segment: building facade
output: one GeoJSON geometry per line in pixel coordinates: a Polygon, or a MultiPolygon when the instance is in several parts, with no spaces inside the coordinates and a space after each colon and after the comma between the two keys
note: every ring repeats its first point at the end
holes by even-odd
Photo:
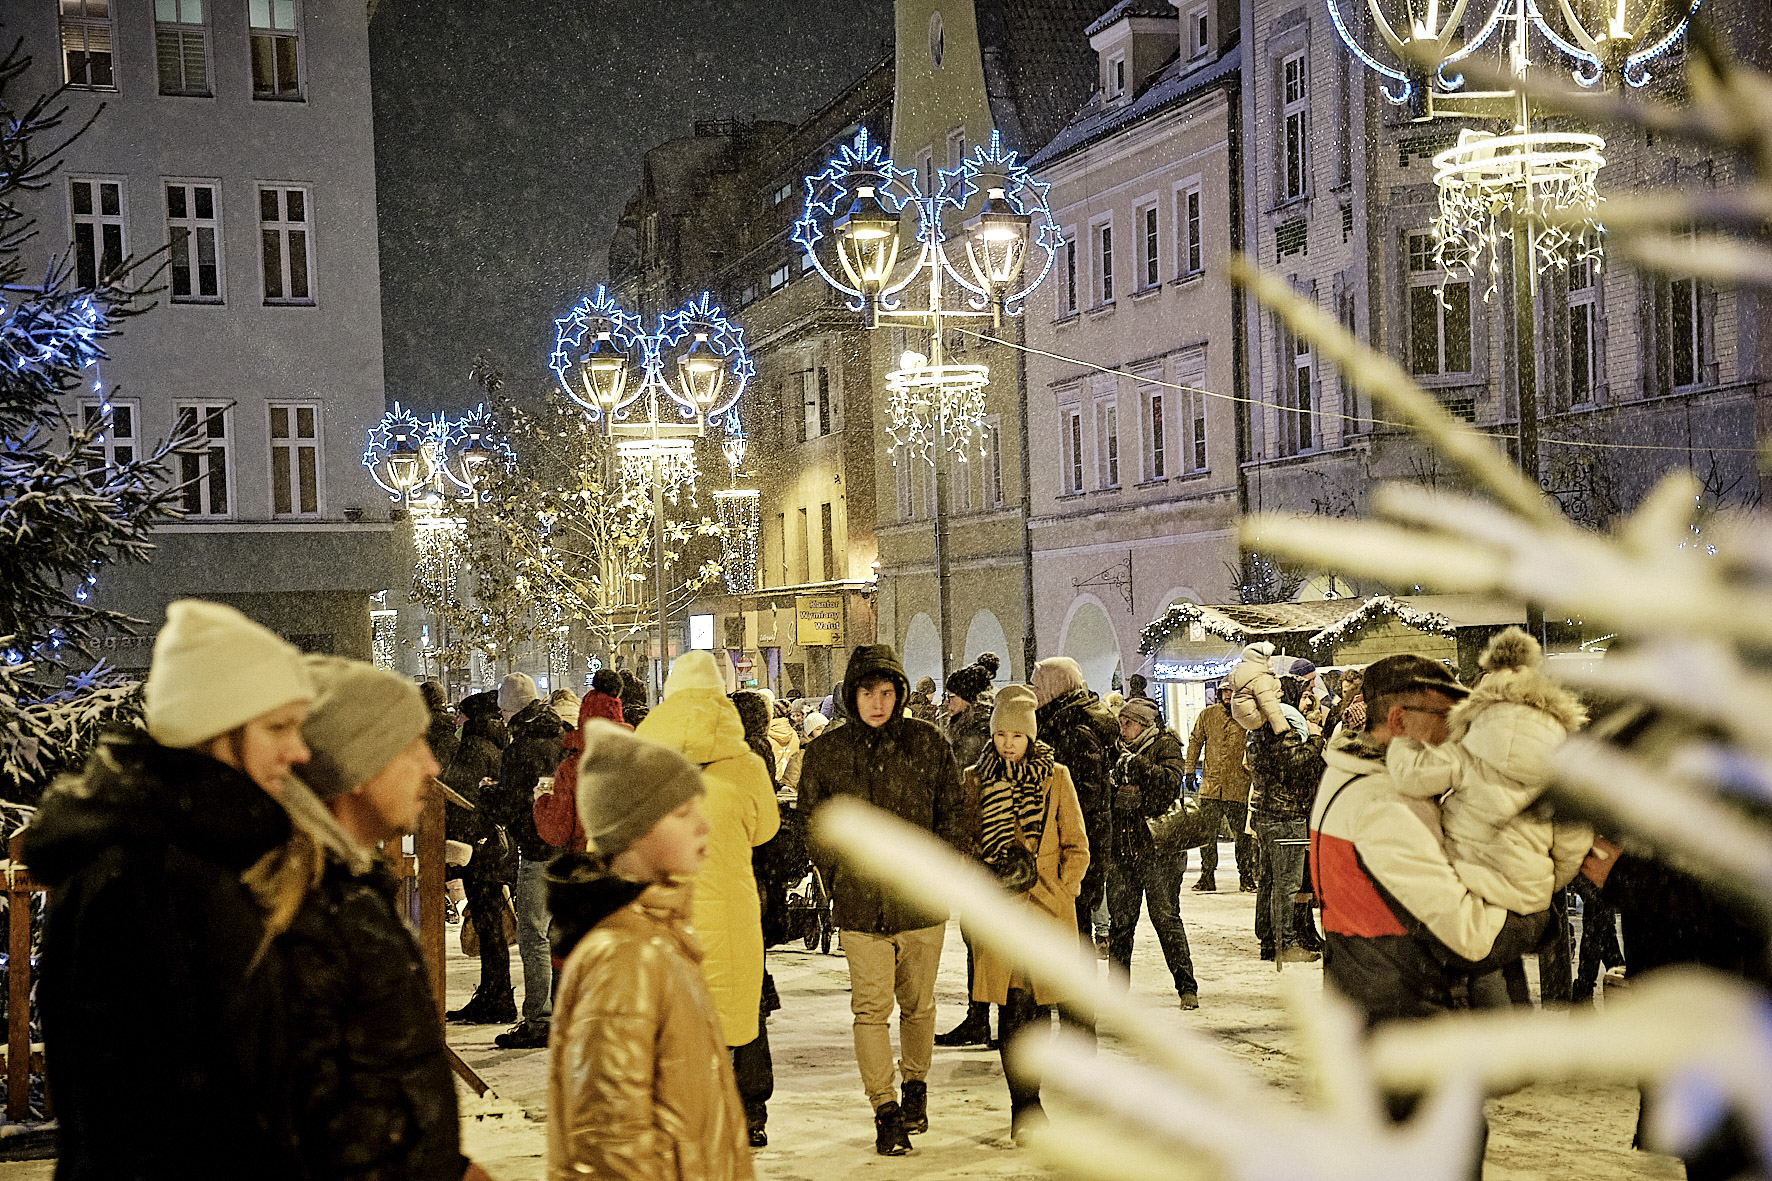
{"type": "MultiPolygon", "coordinates": [[[[371,658],[371,597],[396,583],[396,532],[388,503],[360,465],[365,432],[384,412],[367,14],[361,0],[266,0],[220,5],[191,0],[27,0],[8,7],[8,30],[22,39],[33,60],[15,88],[33,95],[67,85],[68,127],[94,123],[68,149],[49,187],[27,200],[44,257],[71,254],[77,282],[88,285],[127,257],[165,264],[156,308],[126,323],[72,414],[90,413],[101,387],[117,414],[103,445],[108,455],[148,447],[183,426],[199,428],[207,445],[173,456],[185,516],[156,530],[151,564],[108,569],[96,589],[99,602],[157,625],[169,600],[194,595],[230,603],[308,650],[371,658]]],[[[147,665],[153,627],[144,636],[107,640],[104,656],[123,668],[147,665]]]]}
{"type": "Polygon", "coordinates": [[[1033,453],[1048,459],[1032,466],[1032,540],[1039,653],[1077,658],[1091,686],[1104,693],[1141,668],[1139,632],[1173,602],[1222,603],[1235,594],[1241,407],[1235,396],[1240,345],[1236,298],[1219,270],[1237,245],[1241,141],[1237,133],[1241,52],[1235,4],[1202,2],[1181,11],[1161,1],[1117,5],[1086,31],[1100,62],[1101,88],[1031,163],[1052,186],[1049,199],[1064,236],[1056,273],[1027,317],[1029,425],[1033,453]]]}

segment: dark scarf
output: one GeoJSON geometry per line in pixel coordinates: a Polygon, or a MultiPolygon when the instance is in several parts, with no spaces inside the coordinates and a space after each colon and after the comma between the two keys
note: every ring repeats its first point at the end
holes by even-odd
{"type": "Polygon", "coordinates": [[[1002,758],[994,744],[987,746],[973,766],[980,784],[980,850],[985,861],[993,861],[1016,837],[1016,818],[1020,819],[1021,834],[1029,843],[1030,851],[1036,850],[1042,833],[1046,807],[1046,796],[1043,786],[1056,767],[1055,754],[1051,746],[1034,740],[1021,762],[1010,763],[1002,758]]]}

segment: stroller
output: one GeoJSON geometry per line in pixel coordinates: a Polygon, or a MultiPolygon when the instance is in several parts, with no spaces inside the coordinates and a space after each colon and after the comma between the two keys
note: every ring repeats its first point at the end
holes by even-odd
{"type": "Polygon", "coordinates": [[[763,921],[765,944],[769,947],[799,939],[807,951],[829,952],[835,934],[830,897],[818,869],[812,863],[805,846],[801,820],[789,794],[782,793],[781,828],[777,835],[754,852],[754,866],[763,898],[763,921]]]}

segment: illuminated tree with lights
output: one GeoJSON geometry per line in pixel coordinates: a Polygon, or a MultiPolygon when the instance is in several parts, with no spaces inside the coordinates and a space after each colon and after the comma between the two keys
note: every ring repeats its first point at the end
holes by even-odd
{"type": "Polygon", "coordinates": [[[134,716],[136,690],[95,659],[104,634],[132,630],[140,621],[97,607],[92,600],[101,570],[109,564],[149,560],[154,522],[178,515],[165,461],[182,439],[166,440],[148,452],[108,453],[103,441],[113,426],[113,410],[97,367],[118,321],[146,309],[143,289],[129,284],[133,261],[101,253],[92,259],[98,283],[82,288],[75,280],[78,249],[53,259],[44,274],[30,271],[21,255],[35,225],[17,204],[24,194],[46,189],[67,146],[87,127],[66,131],[67,109],[51,94],[16,108],[7,94],[31,63],[17,46],[0,63],[0,587],[0,796],[30,802],[55,771],[79,765],[101,726],[134,716]],[[70,418],[60,403],[76,391],[88,392],[92,408],[70,418]]]}

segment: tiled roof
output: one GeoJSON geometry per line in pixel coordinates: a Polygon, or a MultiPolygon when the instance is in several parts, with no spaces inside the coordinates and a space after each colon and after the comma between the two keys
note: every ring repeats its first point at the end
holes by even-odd
{"type": "Polygon", "coordinates": [[[975,6],[988,98],[994,125],[1003,135],[1006,145],[1025,156],[1057,133],[1097,83],[1097,56],[1080,32],[1101,0],[976,0],[975,6]]]}
{"type": "Polygon", "coordinates": [[[1236,73],[1241,65],[1241,51],[1238,45],[1206,67],[1176,60],[1163,67],[1148,86],[1129,103],[1107,103],[1099,93],[1090,99],[1057,134],[1027,162],[1032,169],[1058,158],[1163,109],[1183,101],[1236,73]]]}
{"type": "Polygon", "coordinates": [[[1152,17],[1172,19],[1176,16],[1176,7],[1165,0],[1120,0],[1115,5],[1090,24],[1084,31],[1085,37],[1090,37],[1110,27],[1119,20],[1130,17],[1152,17]]]}

